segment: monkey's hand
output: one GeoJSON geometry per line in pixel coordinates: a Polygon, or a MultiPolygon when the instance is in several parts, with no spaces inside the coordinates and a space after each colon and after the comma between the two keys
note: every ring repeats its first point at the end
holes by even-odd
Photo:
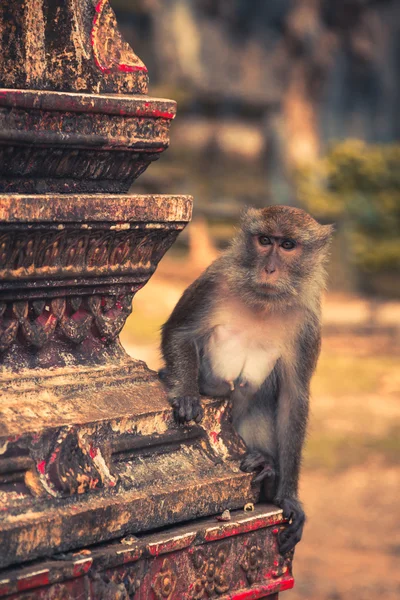
{"type": "Polygon", "coordinates": [[[244,456],[240,464],[240,469],[245,472],[259,471],[254,479],[257,484],[265,480],[275,480],[276,474],[273,458],[269,454],[260,452],[256,450],[249,450],[244,456]]]}
{"type": "Polygon", "coordinates": [[[280,499],[276,498],[275,503],[283,509],[283,517],[289,521],[289,524],[280,532],[278,540],[279,551],[281,555],[285,555],[294,548],[297,543],[301,540],[306,517],[301,504],[296,498],[290,498],[280,499]]]}
{"type": "Polygon", "coordinates": [[[179,396],[181,397],[176,397],[170,400],[171,404],[174,409],[174,414],[175,420],[179,423],[185,423],[193,420],[197,423],[199,423],[203,416],[203,409],[200,403],[200,398],[197,396],[179,396]]]}

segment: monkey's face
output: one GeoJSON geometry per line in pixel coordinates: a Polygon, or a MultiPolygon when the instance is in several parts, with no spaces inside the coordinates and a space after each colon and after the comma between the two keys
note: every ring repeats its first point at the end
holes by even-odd
{"type": "Polygon", "coordinates": [[[277,295],[295,292],[295,282],[301,269],[303,250],[304,250],[300,242],[292,236],[288,237],[284,235],[279,231],[272,230],[268,227],[268,233],[263,233],[256,235],[251,235],[249,242],[255,248],[253,253],[254,259],[255,282],[261,287],[261,291],[269,295],[277,295]]]}
{"type": "Polygon", "coordinates": [[[249,209],[242,220],[242,230],[234,247],[237,256],[242,256],[242,268],[239,277],[243,278],[245,272],[248,286],[255,295],[272,299],[299,295],[321,269],[332,233],[332,226],[322,226],[303,210],[284,206],[274,206],[264,209],[249,209]]]}

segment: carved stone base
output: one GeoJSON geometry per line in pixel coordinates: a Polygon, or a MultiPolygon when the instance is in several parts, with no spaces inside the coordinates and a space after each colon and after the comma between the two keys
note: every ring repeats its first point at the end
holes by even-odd
{"type": "Polygon", "coordinates": [[[205,400],[205,416],[202,426],[180,427],[176,425],[162,386],[156,375],[143,364],[127,358],[106,367],[56,369],[53,373],[25,373],[23,377],[2,379],[0,447],[0,568],[20,562],[109,540],[127,533],[136,533],[202,516],[218,513],[226,508],[235,509],[257,500],[258,489],[251,486],[252,476],[239,471],[239,460],[244,448],[232,428],[227,402],[205,400]]]}
{"type": "Polygon", "coordinates": [[[277,552],[276,536],[282,524],[281,510],[267,505],[258,505],[251,514],[240,510],[231,513],[231,521],[223,523],[213,518],[192,521],[189,525],[177,527],[158,533],[135,536],[131,535],[112,544],[82,550],[72,554],[57,555],[50,561],[38,562],[24,569],[5,571],[0,576],[0,597],[17,598],[24,600],[136,600],[255,600],[267,597],[271,600],[276,600],[279,592],[293,588],[290,557],[283,559],[277,552]]]}

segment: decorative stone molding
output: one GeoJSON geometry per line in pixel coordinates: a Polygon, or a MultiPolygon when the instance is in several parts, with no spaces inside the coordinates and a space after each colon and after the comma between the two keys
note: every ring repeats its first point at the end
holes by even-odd
{"type": "Polygon", "coordinates": [[[0,598],[25,590],[24,600],[34,600],[73,599],[81,597],[87,600],[91,598],[113,600],[257,600],[267,597],[276,600],[280,591],[291,589],[294,583],[290,568],[270,581],[270,574],[277,556],[276,537],[272,530],[282,525],[281,511],[266,505],[259,505],[251,516],[241,510],[231,512],[233,522],[218,524],[219,541],[207,541],[207,530],[215,528],[215,519],[207,519],[154,534],[137,537],[132,536],[99,547],[84,549],[79,553],[64,555],[57,560],[38,563],[17,574],[13,571],[4,571],[0,577],[0,598]],[[254,543],[263,555],[262,563],[257,566],[258,575],[257,580],[250,581],[236,562],[240,549],[253,547],[254,543]]]}

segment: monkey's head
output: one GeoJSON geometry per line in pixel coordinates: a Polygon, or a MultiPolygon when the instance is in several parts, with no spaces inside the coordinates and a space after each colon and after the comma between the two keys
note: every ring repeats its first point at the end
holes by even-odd
{"type": "Polygon", "coordinates": [[[333,230],[333,225],[321,225],[302,209],[286,206],[272,206],[262,209],[248,208],[242,219],[240,232],[232,244],[231,253],[233,254],[235,267],[230,272],[231,281],[237,284],[248,301],[258,303],[292,299],[305,300],[313,290],[318,293],[324,285],[324,266],[333,230]]]}

